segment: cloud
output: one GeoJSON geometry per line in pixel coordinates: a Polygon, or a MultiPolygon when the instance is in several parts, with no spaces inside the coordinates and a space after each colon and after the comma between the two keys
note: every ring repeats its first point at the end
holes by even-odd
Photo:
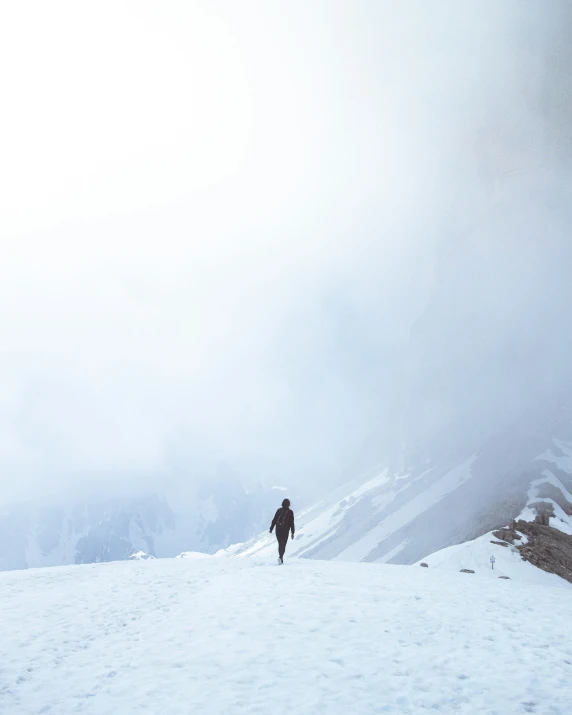
{"type": "Polygon", "coordinates": [[[451,170],[465,131],[486,115],[486,100],[496,100],[509,78],[518,32],[509,32],[516,4],[475,3],[462,11],[449,2],[438,7],[328,3],[279,5],[186,3],[104,2],[91,6],[60,2],[11,5],[0,31],[0,64],[8,111],[0,120],[3,163],[0,178],[2,195],[0,289],[1,313],[0,470],[5,498],[93,484],[159,482],[170,469],[207,476],[224,460],[249,477],[304,483],[334,479],[384,411],[410,326],[424,305],[432,278],[433,246],[447,220],[451,170]]]}

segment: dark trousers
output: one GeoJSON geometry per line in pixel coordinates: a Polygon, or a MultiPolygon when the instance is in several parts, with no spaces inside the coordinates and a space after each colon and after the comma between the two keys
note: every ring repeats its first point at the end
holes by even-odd
{"type": "Polygon", "coordinates": [[[289,534],[289,530],[282,531],[277,529],[276,532],[276,536],[278,543],[278,549],[279,557],[282,559],[284,556],[288,539],[289,534]]]}

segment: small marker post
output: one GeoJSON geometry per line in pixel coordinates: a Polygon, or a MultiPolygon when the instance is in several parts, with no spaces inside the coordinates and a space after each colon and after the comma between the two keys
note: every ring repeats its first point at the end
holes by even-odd
{"type": "Polygon", "coordinates": [[[494,564],[496,560],[494,555],[491,555],[490,559],[491,565],[492,570],[494,570],[494,564]]]}

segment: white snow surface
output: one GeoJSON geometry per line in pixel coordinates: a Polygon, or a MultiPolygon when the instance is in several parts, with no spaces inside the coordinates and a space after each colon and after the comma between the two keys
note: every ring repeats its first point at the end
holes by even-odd
{"type": "Polygon", "coordinates": [[[334,715],[457,713],[462,715],[569,714],[572,697],[572,646],[566,625],[572,620],[572,601],[569,583],[530,583],[409,566],[294,560],[283,567],[253,559],[213,558],[131,561],[0,573],[0,712],[15,715],[82,713],[86,715],[164,715],[265,713],[307,715],[325,712],[334,715]]]}
{"type": "Polygon", "coordinates": [[[186,551],[188,552],[183,552],[176,557],[178,559],[200,559],[209,558],[213,556],[206,553],[200,552],[186,551]]]}
{"type": "MultiPolygon", "coordinates": [[[[501,576],[507,576],[511,579],[516,579],[523,584],[534,585],[545,585],[551,587],[561,587],[572,589],[572,585],[557,575],[548,573],[523,560],[518,550],[514,546],[508,545],[504,547],[490,542],[499,540],[490,532],[474,540],[446,548],[422,559],[418,563],[426,563],[432,569],[460,572],[461,568],[472,570],[481,577],[497,579],[501,576]],[[492,556],[495,560],[493,569],[490,560],[492,556]]],[[[522,536],[519,544],[526,543],[526,537],[522,536]]]]}

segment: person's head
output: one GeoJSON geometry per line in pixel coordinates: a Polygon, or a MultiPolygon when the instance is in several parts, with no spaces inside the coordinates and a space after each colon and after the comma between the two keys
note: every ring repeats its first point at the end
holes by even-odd
{"type": "Polygon", "coordinates": [[[286,498],[285,498],[282,503],[282,507],[285,508],[289,508],[290,506],[290,500],[286,498]]]}

